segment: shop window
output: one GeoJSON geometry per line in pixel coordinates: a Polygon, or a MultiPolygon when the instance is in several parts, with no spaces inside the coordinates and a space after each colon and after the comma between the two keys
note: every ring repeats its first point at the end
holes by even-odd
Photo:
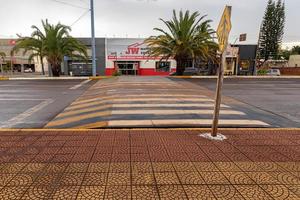
{"type": "Polygon", "coordinates": [[[250,61],[248,60],[241,60],[239,66],[240,66],[240,70],[243,71],[249,71],[250,65],[250,61]]]}
{"type": "Polygon", "coordinates": [[[156,62],[156,71],[159,72],[170,72],[170,68],[171,64],[170,62],[156,62]]]}

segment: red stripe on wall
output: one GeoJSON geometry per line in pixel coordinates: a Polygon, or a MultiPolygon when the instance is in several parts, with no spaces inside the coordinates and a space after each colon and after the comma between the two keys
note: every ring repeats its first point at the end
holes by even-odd
{"type": "MultiPolygon", "coordinates": [[[[138,75],[143,76],[167,76],[174,72],[176,72],[176,69],[171,69],[171,72],[159,72],[154,69],[146,69],[140,68],[138,71],[138,75]]],[[[112,76],[115,71],[115,69],[113,68],[106,68],[105,73],[106,76],[112,76]]]]}

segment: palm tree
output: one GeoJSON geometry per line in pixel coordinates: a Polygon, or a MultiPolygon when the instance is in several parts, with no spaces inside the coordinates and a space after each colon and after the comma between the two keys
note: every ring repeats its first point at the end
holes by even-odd
{"type": "Polygon", "coordinates": [[[175,10],[173,10],[173,19],[168,21],[160,19],[167,27],[167,31],[159,28],[153,28],[161,34],[157,36],[152,36],[145,40],[145,42],[149,47],[149,56],[160,57],[164,59],[174,58],[177,63],[177,67],[176,74],[181,75],[184,73],[187,60],[192,60],[193,66],[196,59],[200,59],[203,61],[207,61],[216,59],[216,54],[218,47],[217,43],[214,40],[214,36],[215,31],[210,27],[211,20],[204,20],[206,16],[202,16],[197,12],[190,14],[189,10],[184,13],[181,10],[178,17],[175,10]]]}
{"type": "Polygon", "coordinates": [[[0,52],[0,59],[2,60],[1,63],[1,73],[4,74],[2,62],[6,61],[5,60],[6,54],[4,52],[0,52]]]}
{"type": "Polygon", "coordinates": [[[76,39],[70,36],[71,27],[59,23],[55,25],[49,23],[48,20],[42,20],[43,31],[36,26],[31,26],[34,30],[30,37],[20,38],[17,42],[16,49],[21,48],[27,50],[32,50],[33,52],[30,57],[31,58],[38,56],[43,64],[43,58],[46,58],[51,67],[52,72],[53,76],[59,76],[60,74],[61,64],[65,55],[71,58],[78,59],[87,60],[87,47],[76,39]]]}
{"type": "Polygon", "coordinates": [[[17,53],[20,49],[23,49],[23,55],[24,55],[28,52],[32,53],[29,56],[29,62],[31,62],[34,58],[38,58],[41,63],[42,70],[42,74],[45,75],[44,64],[44,62],[43,61],[45,56],[43,52],[43,42],[40,38],[32,36],[33,37],[23,37],[19,36],[19,38],[16,42],[16,44],[14,48],[13,47],[13,51],[17,53]]]}

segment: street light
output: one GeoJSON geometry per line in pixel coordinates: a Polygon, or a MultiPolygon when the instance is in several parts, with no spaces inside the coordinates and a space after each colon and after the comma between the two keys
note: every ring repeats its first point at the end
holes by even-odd
{"type": "Polygon", "coordinates": [[[95,39],[95,34],[94,17],[94,1],[92,0],[90,0],[90,4],[91,18],[91,35],[92,39],[91,37],[92,53],[92,75],[95,76],[96,76],[96,56],[95,39]]]}

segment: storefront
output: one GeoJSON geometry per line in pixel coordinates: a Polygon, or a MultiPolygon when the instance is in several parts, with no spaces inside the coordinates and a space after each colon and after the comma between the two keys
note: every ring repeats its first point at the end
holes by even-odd
{"type": "Polygon", "coordinates": [[[237,68],[239,53],[239,48],[237,47],[233,47],[229,45],[228,46],[226,50],[226,64],[224,68],[224,74],[227,75],[231,76],[232,75],[236,75],[237,73],[237,68]]]}
{"type": "Polygon", "coordinates": [[[176,71],[176,61],[172,59],[167,61],[163,60],[159,57],[150,57],[147,55],[148,47],[144,43],[144,39],[131,39],[123,38],[117,39],[107,39],[106,42],[106,64],[105,75],[112,75],[118,73],[124,75],[138,75],[145,76],[149,75],[156,76],[154,75],[166,76],[171,73],[176,71]]]}
{"type": "Polygon", "coordinates": [[[253,75],[255,72],[255,63],[256,55],[257,45],[232,45],[228,47],[226,51],[226,65],[224,68],[224,74],[227,75],[253,75]]]}

